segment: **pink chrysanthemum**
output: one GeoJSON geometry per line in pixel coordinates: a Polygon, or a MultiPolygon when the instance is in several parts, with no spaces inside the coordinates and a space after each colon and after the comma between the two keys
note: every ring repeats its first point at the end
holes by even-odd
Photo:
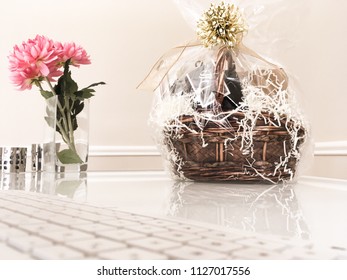
{"type": "Polygon", "coordinates": [[[34,39],[29,39],[27,42],[23,42],[21,46],[15,45],[13,51],[8,57],[10,65],[9,68],[12,73],[11,79],[15,85],[19,86],[21,90],[31,88],[31,84],[35,81],[46,77],[53,82],[55,77],[61,76],[62,72],[58,70],[60,66],[58,64],[59,58],[53,41],[43,36],[37,35],[34,39]]]}
{"type": "Polygon", "coordinates": [[[33,82],[40,79],[40,75],[37,70],[36,68],[28,67],[20,71],[12,72],[10,77],[12,81],[15,85],[19,87],[19,90],[22,90],[31,89],[32,87],[33,82]]]}
{"type": "Polygon", "coordinates": [[[69,58],[70,60],[70,64],[74,66],[78,67],[83,64],[90,64],[91,62],[87,53],[82,47],[72,42],[70,43],[64,43],[64,44],[57,42],[55,46],[57,50],[59,58],[62,63],[65,63],[69,58]]]}

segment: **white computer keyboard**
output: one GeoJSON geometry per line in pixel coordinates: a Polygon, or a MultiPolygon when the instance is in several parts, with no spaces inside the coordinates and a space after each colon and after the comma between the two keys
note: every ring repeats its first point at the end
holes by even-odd
{"type": "Polygon", "coordinates": [[[9,191],[0,191],[0,259],[120,259],[124,260],[151,259],[267,259],[275,260],[280,259],[347,259],[347,249],[339,247],[319,248],[308,241],[298,240],[287,238],[278,238],[241,231],[220,229],[208,225],[191,223],[173,218],[154,217],[121,211],[116,209],[104,208],[85,203],[76,202],[69,199],[38,193],[13,190],[9,191]]]}

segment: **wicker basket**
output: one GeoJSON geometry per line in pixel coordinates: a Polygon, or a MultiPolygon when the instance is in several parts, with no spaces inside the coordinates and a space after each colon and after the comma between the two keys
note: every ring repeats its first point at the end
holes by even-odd
{"type": "MultiPolygon", "coordinates": [[[[192,130],[200,131],[192,116],[181,116],[180,121],[183,125],[172,134],[165,133],[172,136],[166,138],[166,144],[168,149],[173,151],[182,159],[179,168],[173,161],[171,166],[177,167],[173,172],[177,175],[196,181],[223,181],[252,182],[271,182],[275,183],[292,178],[296,169],[297,159],[292,157],[284,164],[278,168],[277,166],[281,159],[285,157],[292,149],[291,138],[287,130],[288,124],[285,118],[282,119],[281,126],[272,126],[264,122],[264,117],[272,119],[267,113],[257,119],[257,123],[252,131],[253,144],[252,149],[252,155],[243,154],[241,147],[242,143],[241,137],[237,137],[235,141],[225,141],[243,133],[239,125],[239,121],[244,118],[244,113],[236,112],[228,117],[229,124],[228,128],[212,121],[209,122],[200,133],[192,133],[192,130]]],[[[300,129],[299,136],[305,133],[305,129],[300,129]]],[[[303,140],[298,140],[297,147],[301,146],[303,140]]]]}
{"type": "Polygon", "coordinates": [[[184,77],[170,85],[168,94],[164,89],[161,93],[164,100],[166,92],[169,96],[179,98],[185,95],[191,97],[193,101],[188,102],[190,113],[179,112],[178,119],[175,114],[163,127],[164,145],[168,151],[167,155],[172,171],[180,177],[197,181],[226,181],[275,183],[292,179],[295,174],[302,144],[305,142],[306,130],[300,116],[294,114],[290,117],[279,112],[268,113],[289,102],[288,79],[283,69],[255,55],[251,56],[250,64],[254,60],[258,60],[256,67],[244,68],[237,53],[225,46],[216,50],[214,63],[204,62],[209,74],[209,79],[202,79],[205,67],[199,66],[194,70],[177,76],[184,77]],[[250,96],[253,101],[256,97],[256,92],[266,95],[265,100],[270,100],[268,104],[251,108],[246,98],[250,96]],[[264,108],[262,113],[252,116],[250,112],[258,112],[259,108],[264,108]],[[209,102],[200,102],[205,99],[209,102]]]}

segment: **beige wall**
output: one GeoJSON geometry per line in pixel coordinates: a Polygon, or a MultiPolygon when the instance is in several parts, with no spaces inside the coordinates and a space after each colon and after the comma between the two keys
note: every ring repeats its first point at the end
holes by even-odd
{"type": "MultiPolygon", "coordinates": [[[[147,118],[152,100],[152,94],[138,92],[135,88],[161,54],[176,45],[194,38],[194,32],[186,23],[172,1],[154,0],[129,0],[125,1],[103,0],[60,0],[59,4],[51,0],[7,0],[2,2],[0,13],[0,58],[0,109],[1,113],[0,124],[1,130],[0,145],[22,145],[38,141],[41,126],[43,101],[36,90],[21,92],[17,92],[9,82],[6,57],[14,44],[19,43],[38,34],[43,34],[61,41],[74,41],[82,45],[91,55],[92,65],[83,67],[73,73],[81,86],[97,81],[104,80],[108,85],[99,88],[91,104],[91,114],[90,143],[91,147],[106,147],[131,146],[152,146],[151,132],[147,125],[147,118]]],[[[297,79],[301,87],[301,97],[306,113],[311,120],[314,142],[347,141],[347,133],[346,114],[347,94],[345,87],[347,57],[346,53],[347,43],[345,36],[347,25],[347,2],[343,0],[330,1],[324,0],[312,0],[304,1],[294,0],[298,3],[306,3],[308,8],[303,9],[305,16],[298,18],[302,26],[296,31],[300,40],[295,47],[277,53],[276,60],[280,61],[297,79]]],[[[157,156],[127,156],[129,155],[101,157],[96,153],[91,159],[91,169],[161,169],[161,162],[157,156]]],[[[328,177],[333,176],[346,177],[346,154],[347,146],[343,146],[342,156],[326,158],[320,156],[310,174],[323,174],[328,177]]],[[[283,24],[288,22],[297,15],[292,11],[283,17],[283,24]]],[[[278,28],[276,21],[270,28],[278,28]]],[[[298,10],[298,16],[303,12],[298,10]]]]}

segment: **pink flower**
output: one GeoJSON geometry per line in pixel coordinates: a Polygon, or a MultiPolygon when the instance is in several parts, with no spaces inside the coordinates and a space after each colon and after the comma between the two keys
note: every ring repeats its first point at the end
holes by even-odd
{"type": "Polygon", "coordinates": [[[64,43],[56,42],[44,36],[37,35],[34,39],[30,39],[20,45],[15,45],[12,53],[8,56],[9,62],[9,68],[12,73],[10,77],[12,81],[20,90],[31,89],[33,84],[41,87],[41,82],[46,79],[50,82],[54,82],[56,77],[60,77],[64,73],[59,69],[63,67],[65,62],[70,59],[70,65],[78,67],[83,64],[90,64],[89,54],[80,46],[73,43],[64,43]]]}
{"type": "Polygon", "coordinates": [[[34,39],[30,39],[26,42],[23,42],[21,46],[15,45],[13,51],[8,57],[10,65],[9,68],[12,73],[11,78],[12,81],[23,90],[24,89],[31,88],[32,83],[45,77],[54,82],[54,78],[59,76],[63,73],[57,69],[61,68],[58,64],[59,60],[58,54],[53,41],[43,36],[37,35],[34,39]]]}
{"type": "Polygon", "coordinates": [[[40,79],[40,75],[37,70],[37,68],[28,67],[20,71],[12,72],[10,78],[15,85],[19,87],[19,90],[31,89],[34,82],[35,81],[40,79]]]}
{"type": "Polygon", "coordinates": [[[82,47],[72,42],[70,43],[64,43],[64,44],[57,42],[55,45],[56,49],[59,54],[59,58],[62,63],[64,63],[69,59],[71,59],[70,64],[74,66],[78,67],[83,64],[90,64],[91,62],[87,53],[82,47]]]}

